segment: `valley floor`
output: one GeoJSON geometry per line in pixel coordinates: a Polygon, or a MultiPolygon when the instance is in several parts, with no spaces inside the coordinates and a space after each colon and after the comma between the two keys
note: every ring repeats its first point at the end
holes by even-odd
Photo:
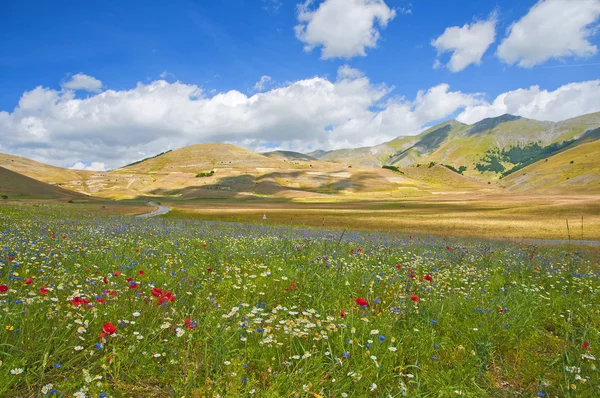
{"type": "Polygon", "coordinates": [[[377,200],[316,202],[219,200],[173,201],[168,202],[173,209],[167,217],[274,224],[279,225],[312,226],[358,230],[432,234],[448,236],[466,236],[490,238],[531,239],[569,239],[600,240],[600,196],[531,196],[505,195],[447,195],[401,200],[377,200]],[[570,226],[567,231],[567,219],[570,226]]]}

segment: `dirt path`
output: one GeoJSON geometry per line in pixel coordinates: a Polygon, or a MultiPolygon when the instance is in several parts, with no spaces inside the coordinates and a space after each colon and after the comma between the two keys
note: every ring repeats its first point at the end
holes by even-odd
{"type": "Polygon", "coordinates": [[[152,202],[148,202],[148,205],[157,207],[155,210],[149,213],[136,216],[139,218],[148,218],[168,213],[171,209],[169,207],[152,202]]]}

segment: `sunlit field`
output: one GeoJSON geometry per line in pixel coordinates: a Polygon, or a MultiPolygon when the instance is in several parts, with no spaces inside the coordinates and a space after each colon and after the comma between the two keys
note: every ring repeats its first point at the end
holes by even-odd
{"type": "Polygon", "coordinates": [[[597,396],[600,392],[600,378],[596,358],[600,352],[599,252],[593,248],[537,246],[409,233],[374,233],[163,218],[138,219],[127,216],[77,211],[77,206],[5,204],[0,209],[0,396],[164,397],[274,397],[527,396],[597,396]]]}

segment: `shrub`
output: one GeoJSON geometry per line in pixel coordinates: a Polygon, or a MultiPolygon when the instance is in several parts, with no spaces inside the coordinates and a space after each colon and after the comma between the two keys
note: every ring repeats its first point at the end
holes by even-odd
{"type": "Polygon", "coordinates": [[[201,177],[210,177],[214,175],[214,170],[209,171],[211,172],[201,172],[195,175],[196,178],[201,177]]]}

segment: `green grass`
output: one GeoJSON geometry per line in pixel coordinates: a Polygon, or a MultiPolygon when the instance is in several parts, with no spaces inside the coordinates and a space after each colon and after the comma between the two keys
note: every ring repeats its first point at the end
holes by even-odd
{"type": "Polygon", "coordinates": [[[36,396],[49,384],[63,397],[85,392],[86,396],[228,396],[393,396],[534,396],[595,396],[600,382],[595,358],[599,355],[600,310],[598,252],[581,249],[524,246],[470,239],[438,238],[425,235],[352,233],[169,219],[136,220],[129,217],[99,215],[66,206],[11,204],[0,208],[4,234],[0,234],[0,283],[9,289],[0,295],[0,396],[36,396]],[[172,292],[176,299],[159,306],[151,293],[154,287],[172,292]],[[101,337],[102,327],[109,322],[117,326],[114,334],[101,337]],[[76,306],[70,301],[75,297],[90,299],[90,305],[76,306]],[[369,301],[365,309],[356,304],[359,297],[369,301]],[[197,327],[186,328],[186,317],[197,327]]]}

